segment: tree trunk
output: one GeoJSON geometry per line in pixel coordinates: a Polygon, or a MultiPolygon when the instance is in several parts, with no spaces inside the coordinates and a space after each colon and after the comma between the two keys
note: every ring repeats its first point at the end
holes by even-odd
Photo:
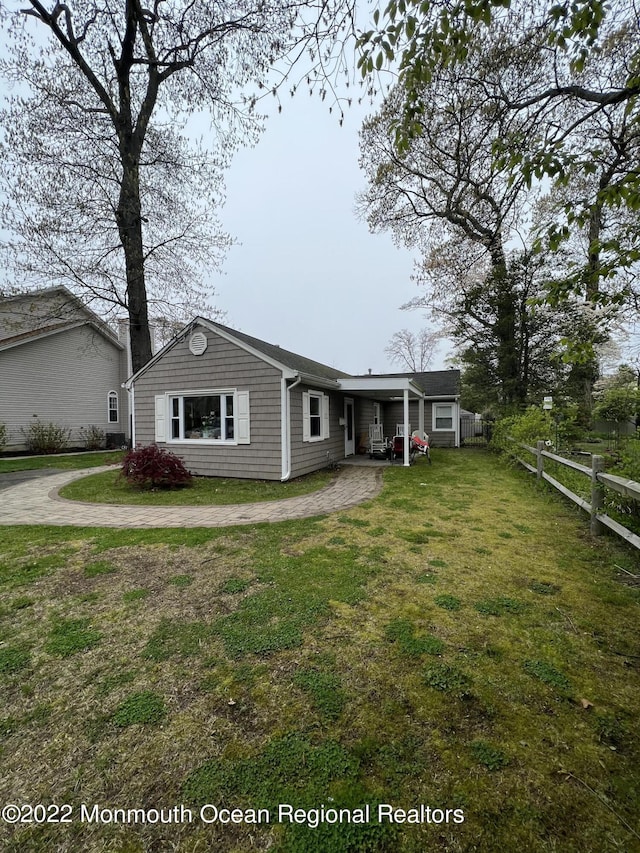
{"type": "Polygon", "coordinates": [[[144,254],[142,234],[142,222],[138,166],[139,158],[133,155],[128,145],[122,159],[123,175],[116,218],[124,252],[127,286],[127,298],[132,366],[134,373],[145,365],[152,356],[150,332],[149,327],[144,265],[144,254]]]}
{"type": "Polygon", "coordinates": [[[507,407],[523,402],[526,396],[526,390],[523,386],[519,363],[515,297],[512,282],[508,270],[501,238],[497,236],[488,246],[492,265],[492,285],[495,293],[494,302],[496,319],[494,329],[497,340],[497,372],[501,387],[503,405],[507,407]]]}

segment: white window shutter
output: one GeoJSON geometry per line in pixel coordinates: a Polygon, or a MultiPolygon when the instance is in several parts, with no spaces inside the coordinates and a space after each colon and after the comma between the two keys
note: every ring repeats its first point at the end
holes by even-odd
{"type": "Polygon", "coordinates": [[[330,422],[329,417],[329,396],[323,394],[322,399],[322,417],[323,421],[322,434],[322,439],[328,439],[330,434],[329,429],[330,422]]]}
{"type": "Polygon", "coordinates": [[[309,393],[304,391],[302,395],[303,409],[303,441],[309,442],[311,437],[310,432],[310,412],[309,393]]]}
{"type": "Polygon", "coordinates": [[[164,395],[155,395],[155,442],[166,442],[166,428],[165,424],[166,420],[166,399],[164,395]]]}
{"type": "Polygon", "coordinates": [[[237,396],[237,444],[250,444],[250,414],[249,391],[238,391],[237,396]]]}

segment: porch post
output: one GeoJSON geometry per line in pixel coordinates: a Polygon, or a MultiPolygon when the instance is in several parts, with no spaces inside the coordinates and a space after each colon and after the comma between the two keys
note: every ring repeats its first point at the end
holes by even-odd
{"type": "Polygon", "coordinates": [[[403,445],[404,455],[404,466],[407,467],[410,465],[409,452],[410,441],[409,428],[409,392],[407,388],[405,388],[403,394],[404,398],[403,402],[404,408],[404,441],[403,445]]]}
{"type": "Polygon", "coordinates": [[[420,432],[420,438],[422,438],[425,433],[424,414],[424,396],[421,396],[418,400],[418,405],[419,421],[418,428],[420,432]]]}

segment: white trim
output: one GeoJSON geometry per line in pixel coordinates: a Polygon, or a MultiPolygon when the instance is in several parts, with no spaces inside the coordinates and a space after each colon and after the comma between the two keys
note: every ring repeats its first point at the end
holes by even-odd
{"type": "Polygon", "coordinates": [[[135,394],[133,386],[130,390],[125,389],[128,395],[129,405],[130,410],[129,414],[131,426],[131,447],[136,448],[136,431],[135,408],[135,394]]]}
{"type": "Polygon", "coordinates": [[[455,401],[443,400],[432,402],[432,432],[451,432],[455,433],[457,447],[458,435],[458,429],[456,426],[456,415],[458,407],[457,403],[455,401]],[[436,425],[437,415],[437,410],[439,406],[448,406],[451,410],[451,426],[445,427],[439,427],[436,425]]]}
{"type": "Polygon", "coordinates": [[[238,444],[250,444],[250,394],[248,390],[237,391],[234,400],[234,434],[238,444]]]}
{"type": "Polygon", "coordinates": [[[168,400],[166,395],[154,395],[154,430],[155,442],[166,442],[166,427],[168,411],[168,400]]]}
{"type": "Polygon", "coordinates": [[[107,394],[107,424],[120,424],[120,401],[118,393],[115,389],[110,389],[107,394]],[[116,405],[115,410],[116,416],[116,420],[111,420],[110,415],[112,410],[110,406],[111,397],[115,397],[116,405]]]}
{"type": "Polygon", "coordinates": [[[310,389],[302,392],[303,442],[308,442],[312,443],[326,440],[330,437],[329,428],[329,397],[321,391],[310,389]],[[319,419],[320,435],[311,435],[311,417],[319,419]],[[311,399],[318,399],[318,412],[312,415],[311,412],[311,399]]]}
{"type": "Polygon", "coordinates": [[[345,421],[344,438],[344,452],[345,458],[349,456],[355,455],[356,447],[355,409],[354,399],[352,398],[344,397],[344,417],[345,421]],[[351,432],[352,430],[351,441],[348,437],[349,419],[347,413],[348,406],[351,406],[351,432]]]}
{"type": "Polygon", "coordinates": [[[409,421],[409,393],[408,389],[404,389],[403,412],[404,421],[403,438],[403,446],[404,466],[409,467],[411,463],[409,452],[411,438],[410,437],[411,429],[409,421]]]}
{"type": "MultiPolygon", "coordinates": [[[[248,396],[248,392],[240,392],[235,388],[217,388],[213,389],[193,389],[167,392],[163,395],[165,418],[164,439],[156,439],[172,445],[205,446],[235,446],[249,443],[249,441],[239,437],[238,414],[239,408],[238,399],[239,393],[244,393],[248,396]],[[179,399],[179,409],[178,416],[181,434],[184,429],[184,399],[190,397],[206,397],[209,396],[233,396],[233,439],[221,438],[186,438],[182,437],[172,438],[172,421],[174,417],[172,410],[172,399],[179,399]]],[[[221,423],[227,416],[223,415],[221,410],[221,423]]],[[[220,428],[222,433],[222,422],[220,428]]],[[[158,417],[156,413],[156,422],[158,417]]]]}
{"type": "Polygon", "coordinates": [[[423,391],[418,384],[408,377],[394,377],[374,376],[368,377],[341,378],[337,380],[340,390],[347,392],[366,392],[374,396],[376,391],[381,392],[401,392],[408,391],[418,398],[425,396],[423,391]]]}

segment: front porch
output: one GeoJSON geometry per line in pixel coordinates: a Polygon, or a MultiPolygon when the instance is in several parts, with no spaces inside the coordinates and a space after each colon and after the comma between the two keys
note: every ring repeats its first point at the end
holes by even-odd
{"type": "MultiPolygon", "coordinates": [[[[355,435],[357,431],[353,416],[353,400],[358,398],[370,404],[372,414],[366,424],[358,419],[361,430],[368,428],[369,424],[382,424],[384,434],[391,438],[395,435],[401,435],[403,439],[403,465],[407,467],[411,464],[411,431],[417,429],[421,436],[425,431],[425,394],[421,387],[410,377],[380,376],[366,376],[340,379],[338,384],[345,395],[345,462],[356,459],[373,465],[392,464],[389,459],[366,459],[357,455],[359,443],[355,435]],[[384,422],[382,412],[384,406],[388,410],[399,410],[402,414],[392,417],[392,422],[384,422]],[[417,423],[411,423],[410,414],[410,402],[417,402],[417,423]]],[[[363,464],[359,461],[351,464],[363,464]]],[[[416,412],[413,408],[414,420],[416,412]]]]}

